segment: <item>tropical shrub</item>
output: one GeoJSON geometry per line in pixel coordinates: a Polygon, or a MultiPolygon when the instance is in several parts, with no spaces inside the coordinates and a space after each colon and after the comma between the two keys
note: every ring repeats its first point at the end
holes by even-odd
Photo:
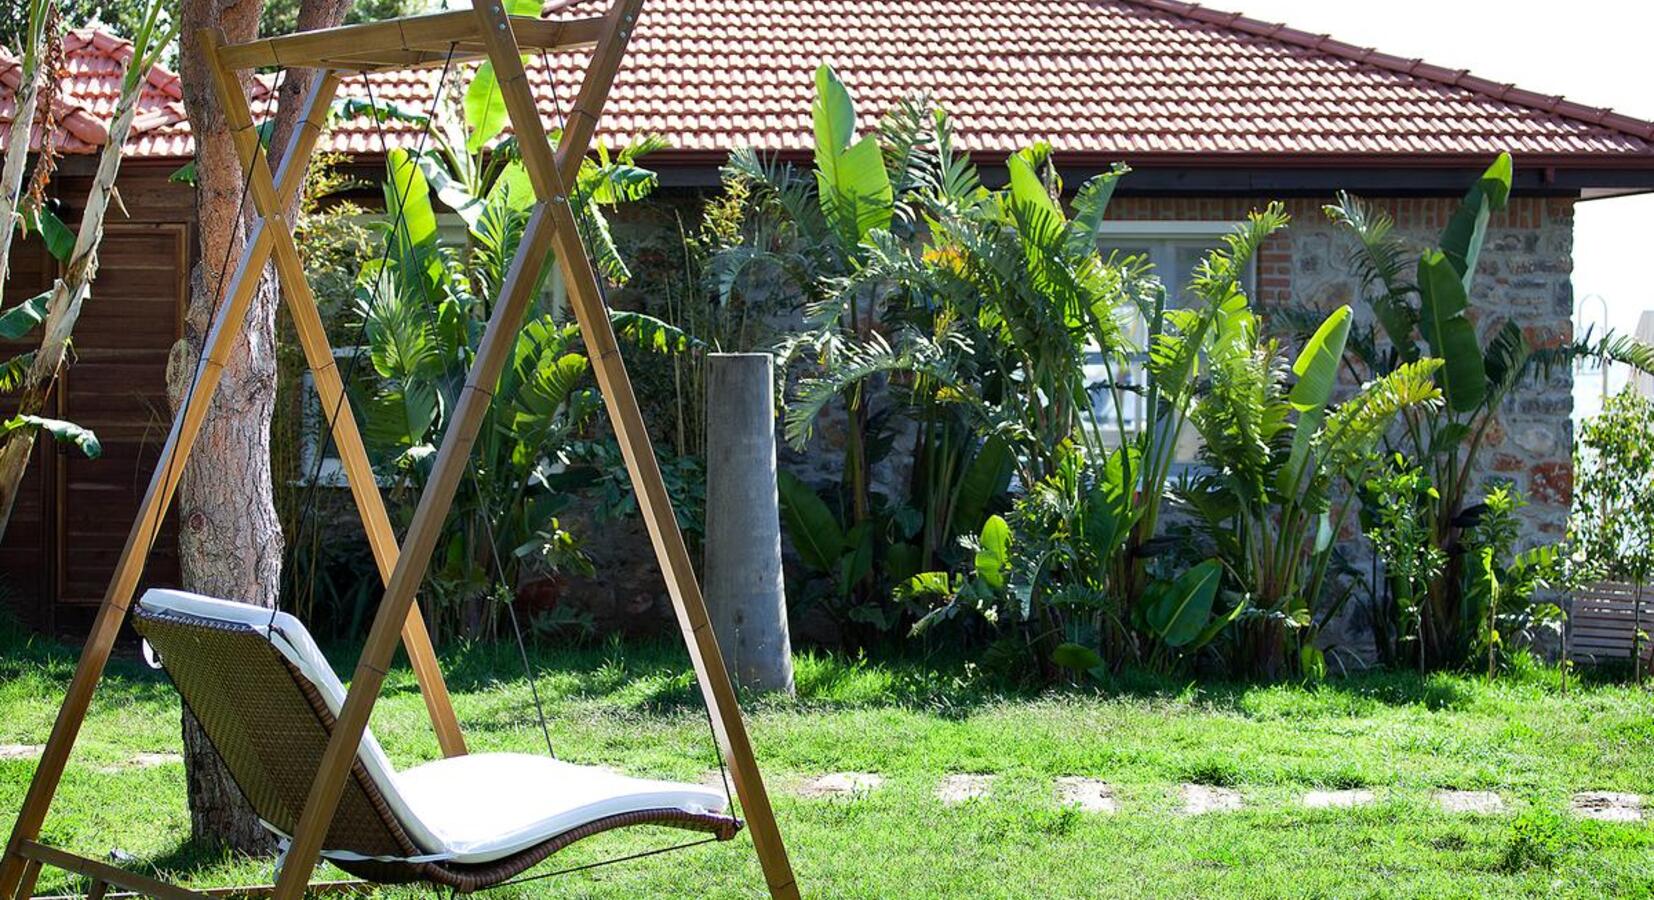
{"type": "MultiPolygon", "coordinates": [[[[1429,355],[1445,361],[1435,374],[1445,402],[1404,414],[1402,429],[1386,438],[1386,447],[1420,461],[1434,490],[1422,512],[1429,540],[1445,557],[1445,564],[1430,578],[1421,597],[1422,665],[1434,667],[1459,664],[1469,658],[1478,643],[1477,614],[1466,598],[1474,578],[1457,549],[1471,520],[1465,517],[1469,499],[1480,487],[1474,480],[1484,444],[1506,401],[1519,386],[1577,357],[1595,354],[1645,369],[1654,361],[1648,348],[1623,336],[1535,349],[1514,320],[1492,327],[1485,341],[1478,338],[1470,302],[1478,261],[1491,215],[1503,209],[1509,199],[1513,173],[1510,155],[1502,154],[1469,190],[1433,247],[1418,254],[1396,235],[1390,215],[1342,192],[1326,214],[1358,239],[1350,258],[1375,324],[1353,330],[1348,345],[1350,364],[1368,377],[1384,376],[1429,355]]],[[[1398,621],[1380,622],[1376,631],[1405,632],[1398,621]]],[[[1393,611],[1407,607],[1407,602],[1387,605],[1393,611]]],[[[1382,648],[1387,636],[1377,634],[1382,648]]]]}
{"type": "Polygon", "coordinates": [[[702,230],[708,302],[698,315],[721,338],[753,340],[779,318],[802,309],[803,322],[781,332],[774,348],[782,369],[799,386],[789,399],[787,435],[796,448],[812,443],[819,419],[830,416],[841,454],[840,480],[823,490],[783,476],[780,490],[784,520],[798,557],[818,578],[805,586],[806,596],[823,604],[841,623],[866,635],[907,628],[911,609],[891,600],[892,588],[925,568],[961,560],[958,537],[977,533],[1012,478],[1008,450],[1000,443],[983,440],[954,406],[940,402],[916,355],[897,365],[888,335],[910,316],[927,317],[926,297],[896,276],[894,260],[918,254],[921,211],[935,204],[977,202],[982,193],[974,171],[955,150],[948,118],[922,103],[900,103],[875,132],[857,137],[854,103],[834,72],[824,65],[816,74],[814,162],[808,173],[765,160],[749,149],[736,150],[723,171],[725,194],[711,205],[702,230]],[[909,468],[890,456],[904,422],[916,422],[909,468]],[[894,484],[875,485],[875,472],[892,470],[894,484]]]}
{"type": "Polygon", "coordinates": [[[1488,678],[1496,676],[1501,658],[1507,658],[1520,640],[1530,637],[1538,627],[1559,625],[1564,614],[1559,606],[1542,592],[1559,585],[1562,568],[1558,545],[1548,543],[1519,552],[1515,550],[1521,534],[1517,513],[1527,502],[1515,485],[1498,482],[1490,487],[1481,504],[1466,512],[1471,519],[1464,540],[1470,586],[1466,596],[1472,618],[1477,621],[1476,632],[1477,651],[1485,655],[1488,678]]]}
{"type": "Polygon", "coordinates": [[[1366,481],[1364,498],[1369,520],[1367,530],[1392,586],[1387,599],[1393,608],[1379,619],[1377,637],[1381,657],[1391,664],[1402,664],[1404,643],[1412,640],[1420,670],[1425,669],[1425,619],[1431,610],[1425,596],[1429,584],[1441,574],[1448,555],[1430,539],[1429,513],[1439,495],[1422,468],[1398,453],[1391,456],[1385,470],[1366,481]]]}
{"type": "MultiPolygon", "coordinates": [[[[1310,675],[1326,669],[1315,639],[1321,625],[1335,615],[1349,593],[1346,587],[1334,602],[1323,603],[1337,535],[1342,531],[1360,487],[1379,440],[1404,411],[1438,405],[1441,395],[1432,378],[1442,361],[1426,357],[1375,379],[1335,406],[1332,402],[1353,315],[1348,305],[1333,311],[1310,336],[1289,369],[1278,340],[1262,338],[1260,324],[1242,294],[1223,304],[1207,351],[1210,385],[1193,405],[1192,418],[1202,439],[1202,469],[1180,487],[1179,495],[1198,513],[1236,592],[1233,660],[1241,671],[1276,678],[1293,666],[1310,675]]],[[[1274,208],[1258,219],[1269,230],[1284,226],[1285,219],[1274,208]]]]}
{"type": "MultiPolygon", "coordinates": [[[[534,198],[526,171],[509,140],[483,152],[504,125],[486,113],[488,104],[467,102],[460,112],[445,109],[432,124],[437,146],[417,156],[395,148],[388,155],[382,254],[362,265],[353,310],[373,372],[367,395],[359,398],[365,440],[393,500],[393,516],[411,517],[511,261],[520,245],[534,198]],[[450,244],[439,235],[434,202],[439,197],[467,226],[463,244],[450,244]]],[[[526,579],[590,570],[577,539],[558,521],[574,490],[605,482],[620,463],[611,441],[597,431],[598,398],[577,325],[551,301],[540,299],[515,330],[513,350],[479,432],[467,477],[458,490],[432,573],[439,624],[471,634],[492,633],[500,607],[490,599],[509,599],[526,579]]],[[[584,162],[570,196],[600,273],[617,283],[630,275],[612,240],[602,208],[648,196],[657,178],[634,160],[659,144],[644,140],[584,162]]],[[[675,329],[639,313],[614,313],[618,333],[640,346],[668,353],[683,349],[688,339],[675,329]]],[[[376,113],[423,119],[404,110],[379,108],[376,113]]]]}

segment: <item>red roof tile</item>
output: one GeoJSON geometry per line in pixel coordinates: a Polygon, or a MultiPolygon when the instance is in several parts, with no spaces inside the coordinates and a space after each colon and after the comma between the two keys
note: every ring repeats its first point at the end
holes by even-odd
{"type": "MultiPolygon", "coordinates": [[[[67,153],[94,153],[108,140],[108,127],[119,99],[121,81],[134,51],[131,43],[100,30],[89,28],[70,30],[64,37],[66,71],[60,73],[60,88],[55,107],[60,126],[58,149],[67,153]]],[[[179,77],[156,65],[142,87],[132,132],[134,136],[185,120],[179,77]]],[[[21,65],[17,59],[0,50],[0,142],[15,113],[15,91],[21,79],[21,65]]],[[[31,147],[38,148],[40,137],[38,126],[31,135],[31,147]]]]}
{"type": "MultiPolygon", "coordinates": [[[[968,148],[999,155],[1043,138],[1064,154],[1103,158],[1181,156],[1254,158],[1277,154],[1429,159],[1499,152],[1555,158],[1654,162],[1654,124],[1316,35],[1172,0],[649,0],[601,125],[608,141],[659,132],[678,153],[714,155],[740,145],[800,153],[810,148],[811,71],[821,61],[833,63],[859,101],[865,127],[901,97],[925,93],[951,111],[968,148]]],[[[130,151],[141,157],[183,157],[192,152],[174,75],[157,70],[130,151]]],[[[575,94],[584,56],[566,54],[530,63],[530,77],[548,124],[575,94]]],[[[66,101],[94,116],[106,115],[118,86],[118,67],[96,64],[84,53],[66,101]]],[[[373,75],[375,96],[427,108],[439,73],[429,70],[373,75]]],[[[351,153],[377,153],[380,136],[365,118],[337,124],[324,146],[351,153]]],[[[593,14],[609,0],[551,0],[547,15],[593,14]]],[[[386,127],[391,144],[411,144],[418,129],[392,122],[386,127]]],[[[342,88],[346,96],[365,95],[362,78],[351,75],[342,88]]],[[[0,120],[9,100],[0,61],[0,120]]],[[[81,50],[99,41],[81,37],[81,50]]]]}

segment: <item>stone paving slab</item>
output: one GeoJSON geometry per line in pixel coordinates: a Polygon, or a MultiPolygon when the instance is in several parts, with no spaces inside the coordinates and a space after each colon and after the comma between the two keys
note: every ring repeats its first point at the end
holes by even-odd
{"type": "Polygon", "coordinates": [[[1628,823],[1641,821],[1643,817],[1643,801],[1639,794],[1601,791],[1578,792],[1571,798],[1570,809],[1575,816],[1601,821],[1628,823]]]}
{"type": "Polygon", "coordinates": [[[1069,776],[1056,779],[1056,788],[1058,801],[1061,805],[1075,807],[1082,811],[1107,814],[1119,812],[1120,805],[1112,785],[1100,780],[1074,776],[1069,776]]]}
{"type": "Polygon", "coordinates": [[[1182,801],[1181,814],[1191,816],[1219,812],[1239,811],[1244,805],[1241,793],[1236,789],[1195,784],[1184,784],[1179,788],[1182,801]]]}
{"type": "Polygon", "coordinates": [[[983,774],[953,774],[945,777],[937,786],[936,795],[939,800],[946,805],[956,805],[984,798],[990,793],[995,776],[983,774]]]}
{"type": "Polygon", "coordinates": [[[1496,814],[1506,811],[1507,807],[1502,797],[1494,791],[1438,790],[1433,796],[1442,810],[1449,813],[1488,814],[1496,814]]]}
{"type": "Polygon", "coordinates": [[[811,799],[833,797],[855,797],[864,796],[882,787],[885,782],[884,776],[874,773],[841,772],[825,774],[808,780],[798,789],[799,796],[811,799]]]}
{"type": "Polygon", "coordinates": [[[136,769],[145,769],[168,765],[182,765],[184,761],[181,754],[174,752],[147,752],[138,754],[117,764],[99,767],[97,771],[104,774],[117,774],[121,772],[136,769]]]}
{"type": "Polygon", "coordinates": [[[1303,806],[1312,809],[1346,809],[1373,803],[1375,799],[1374,791],[1366,789],[1347,789],[1345,790],[1316,790],[1308,792],[1302,798],[1303,806]]]}

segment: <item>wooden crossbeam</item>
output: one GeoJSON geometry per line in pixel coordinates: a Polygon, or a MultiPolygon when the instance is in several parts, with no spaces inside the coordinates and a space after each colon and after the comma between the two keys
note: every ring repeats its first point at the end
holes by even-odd
{"type": "MultiPolygon", "coordinates": [[[[273,890],[273,885],[254,885],[191,889],[179,887],[151,877],[125,870],[102,861],[89,858],[34,841],[27,841],[20,846],[21,855],[34,862],[50,864],[57,868],[85,876],[93,881],[86,898],[153,897],[162,900],[196,900],[200,898],[260,897],[269,895],[273,890]],[[108,894],[107,890],[110,885],[124,888],[131,893],[108,894]]],[[[309,886],[310,893],[318,895],[363,894],[371,887],[368,883],[358,880],[315,882],[309,886]]],[[[36,900],[59,900],[59,898],[43,897],[36,900]]]]}
{"type": "MultiPolygon", "coordinates": [[[[335,68],[355,70],[414,67],[443,64],[452,46],[458,58],[475,58],[484,52],[475,15],[468,9],[287,35],[224,45],[219,58],[224,67],[236,71],[259,67],[335,68]]],[[[604,17],[552,20],[515,16],[509,19],[524,51],[560,51],[594,45],[603,28],[604,17]]]]}

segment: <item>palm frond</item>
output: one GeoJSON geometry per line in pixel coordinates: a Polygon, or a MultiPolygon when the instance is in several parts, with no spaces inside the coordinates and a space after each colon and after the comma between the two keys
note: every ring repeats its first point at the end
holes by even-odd
{"type": "Polygon", "coordinates": [[[841,358],[821,375],[802,379],[785,412],[785,438],[797,449],[803,450],[812,436],[815,422],[834,400],[877,376],[898,372],[918,373],[943,382],[953,383],[944,348],[925,336],[914,333],[903,334],[900,348],[895,347],[882,335],[875,332],[864,343],[844,346],[841,358]]]}
{"type": "Polygon", "coordinates": [[[1443,397],[1433,375],[1443,364],[1439,358],[1428,357],[1401,365],[1393,371],[1366,383],[1348,400],[1341,404],[1328,415],[1317,442],[1323,454],[1336,460],[1359,461],[1370,457],[1378,441],[1403,410],[1415,406],[1434,408],[1440,405],[1443,397]]]}
{"type": "Polygon", "coordinates": [[[1323,207],[1332,223],[1350,231],[1357,239],[1357,245],[1349,254],[1348,262],[1360,280],[1362,292],[1368,296],[1381,325],[1393,344],[1406,360],[1417,359],[1417,349],[1412,335],[1419,318],[1410,298],[1418,288],[1407,278],[1416,258],[1407,243],[1395,235],[1393,218],[1385,211],[1346,192],[1338,192],[1336,203],[1323,207]]]}

